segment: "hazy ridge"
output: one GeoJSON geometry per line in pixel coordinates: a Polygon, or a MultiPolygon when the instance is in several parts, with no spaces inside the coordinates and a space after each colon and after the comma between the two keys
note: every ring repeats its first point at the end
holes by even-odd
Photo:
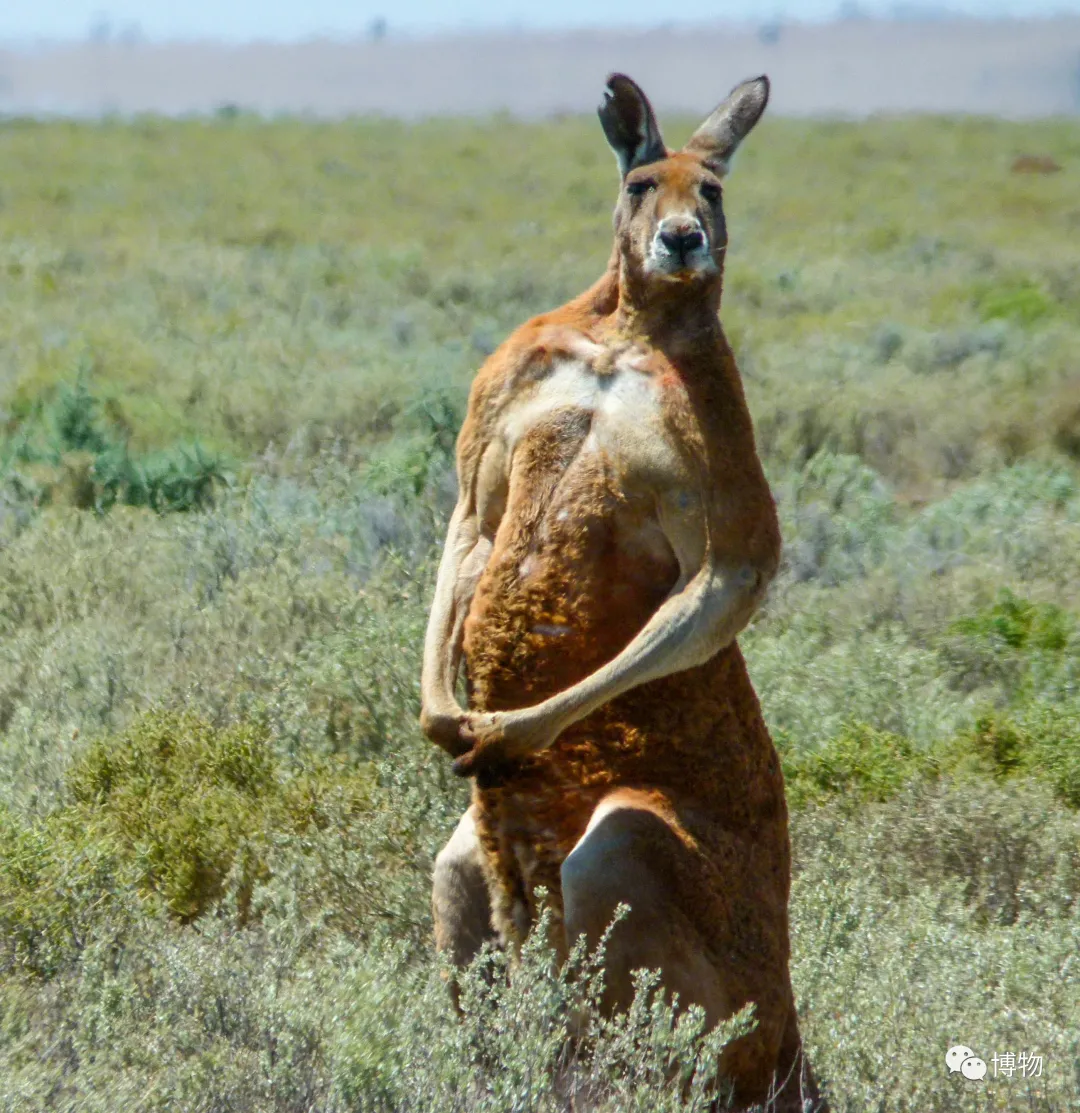
{"type": "Polygon", "coordinates": [[[461,36],[229,46],[207,42],[163,44],[111,41],[0,50],[0,113],[202,113],[233,105],[265,113],[295,112],[329,116],[370,113],[412,117],[436,114],[484,114],[502,110],[525,116],[592,110],[603,76],[612,69],[627,70],[645,84],[663,110],[700,109],[741,76],[767,71],[774,79],[774,110],[787,114],[835,114],[860,116],[876,112],[960,112],[1022,117],[1080,113],[1080,17],[1034,21],[927,20],[911,21],[848,20],[825,25],[767,23],[757,26],[461,36]]]}

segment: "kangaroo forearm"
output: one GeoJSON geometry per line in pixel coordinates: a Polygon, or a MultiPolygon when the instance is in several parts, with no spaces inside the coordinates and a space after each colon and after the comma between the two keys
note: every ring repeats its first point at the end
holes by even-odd
{"type": "Polygon", "coordinates": [[[734,639],[750,619],[760,593],[759,576],[749,570],[723,575],[705,571],[679,592],[669,597],[618,656],[572,687],[526,711],[558,726],[560,731],[629,690],[647,682],[701,665],[734,639]]]}

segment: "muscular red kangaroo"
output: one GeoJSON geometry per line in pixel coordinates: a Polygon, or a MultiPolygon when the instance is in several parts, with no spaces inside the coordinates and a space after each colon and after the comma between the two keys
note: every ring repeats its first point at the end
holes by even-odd
{"type": "Polygon", "coordinates": [[[780,539],[775,507],[758,456],[739,374],[718,318],[727,238],[721,184],[736,149],[766,108],[769,85],[764,76],[738,86],[677,153],[665,148],[649,101],[633,80],[613,74],[599,116],[622,171],[613,252],[604,275],[582,296],[519,327],[484,364],[474,382],[456,452],[460,497],[449,526],[425,643],[422,729],[455,758],[454,771],[473,778],[473,801],[434,869],[435,942],[455,964],[466,964],[492,934],[513,947],[536,920],[536,887],[547,887],[556,918],[556,944],[563,954],[581,933],[594,946],[622,901],[632,910],[613,932],[606,954],[606,1007],[625,1007],[632,998],[632,970],[658,967],[666,989],[703,1006],[713,1023],[754,1002],[757,1027],[727,1047],[721,1066],[742,1107],[779,1094],[778,1108],[802,1109],[800,1093],[818,1100],[804,1065],[788,966],[789,837],[782,772],[735,638],[751,617],[778,565],[780,539]],[[454,687],[464,657],[470,709],[459,706],[454,687]]]}

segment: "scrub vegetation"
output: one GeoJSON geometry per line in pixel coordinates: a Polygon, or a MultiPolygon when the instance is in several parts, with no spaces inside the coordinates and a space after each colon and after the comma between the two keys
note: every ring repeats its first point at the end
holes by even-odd
{"type": "MultiPolygon", "coordinates": [[[[419,653],[439,544],[453,496],[452,447],[474,368],[512,326],[580,290],[606,262],[616,171],[595,121],[268,122],[230,112],[210,121],[0,122],[0,1108],[15,1111],[423,1111],[702,1110],[722,1032],[704,1036],[693,1013],[678,1019],[645,976],[635,1012],[573,1044],[566,1028],[596,998],[595,955],[557,977],[537,942],[507,985],[501,955],[487,955],[465,982],[463,1021],[455,1019],[430,945],[429,869],[468,795],[417,728],[419,653]]],[[[1078,123],[909,119],[855,123],[765,121],[734,166],[725,204],[732,237],[723,316],[739,358],[785,534],[784,569],[743,643],[787,776],[794,852],[793,975],[807,1046],[839,1112],[1067,1111],[1080,1105],[1080,161],[1078,123]],[[947,1073],[944,1051],[963,1042],[991,1065],[983,1083],[947,1073]],[[992,1055],[1042,1055],[1039,1076],[993,1074],[992,1055]],[[1061,173],[1013,174],[1014,158],[1049,155],[1061,173]]]]}

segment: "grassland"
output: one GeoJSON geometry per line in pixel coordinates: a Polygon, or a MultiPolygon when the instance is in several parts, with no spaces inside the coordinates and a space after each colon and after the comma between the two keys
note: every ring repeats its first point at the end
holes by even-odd
{"type": "MultiPolygon", "coordinates": [[[[419,648],[439,538],[454,491],[449,456],[470,374],[509,327],[581,289],[606,260],[615,166],[593,121],[263,122],[241,116],[208,121],[0,125],[0,1108],[15,1110],[546,1111],[570,1108],[575,1085],[608,1110],[704,1110],[702,1093],[666,1084],[670,1064],[707,1078],[711,1044],[648,998],[626,1023],[600,1030],[592,1056],[565,1062],[565,1006],[587,983],[554,981],[537,953],[508,990],[475,973],[464,1023],[453,1022],[428,942],[430,860],[464,805],[466,791],[416,729],[419,648]]],[[[974,119],[763,124],[739,158],[725,203],[733,239],[724,306],[785,528],[785,569],[743,645],[783,758],[794,812],[793,970],[808,1046],[839,1111],[1064,1111],[1080,1104],[1080,226],[1080,127],[1074,121],[1018,125],[974,119]],[[945,1074],[944,1050],[961,1041],[983,1054],[1041,1053],[1042,1075],[971,1082],[945,1074]],[[1051,155],[1065,169],[1046,176],[1009,173],[1023,152],[1051,155]]]]}

